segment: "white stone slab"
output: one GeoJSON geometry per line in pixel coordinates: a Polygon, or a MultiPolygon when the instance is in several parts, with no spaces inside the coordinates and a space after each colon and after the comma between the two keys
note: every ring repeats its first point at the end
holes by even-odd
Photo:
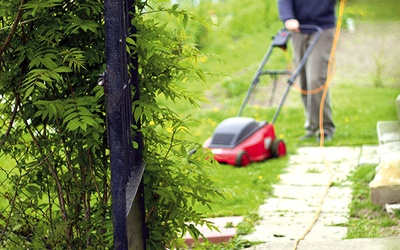
{"type": "Polygon", "coordinates": [[[316,199],[322,196],[325,192],[325,188],[318,186],[302,186],[284,185],[278,184],[280,185],[273,185],[273,189],[274,196],[277,198],[290,199],[316,199]]]}
{"type": "Polygon", "coordinates": [[[312,229],[310,233],[306,236],[305,240],[308,241],[312,241],[317,240],[321,242],[328,240],[340,240],[346,237],[347,233],[347,227],[329,226],[322,226],[317,223],[312,229]]]}
{"type": "Polygon", "coordinates": [[[330,177],[330,173],[309,173],[296,175],[288,173],[289,174],[284,174],[280,175],[280,183],[284,185],[309,186],[325,186],[329,184],[330,177]]]}
{"type": "Polygon", "coordinates": [[[269,213],[274,212],[291,212],[295,213],[304,212],[315,212],[316,208],[314,202],[310,201],[301,200],[293,199],[287,199],[271,198],[265,201],[267,202],[259,207],[259,214],[262,216],[269,213]]]}
{"type": "Polygon", "coordinates": [[[378,147],[379,146],[367,145],[363,145],[361,149],[361,154],[358,165],[375,165],[379,164],[378,147]]]}

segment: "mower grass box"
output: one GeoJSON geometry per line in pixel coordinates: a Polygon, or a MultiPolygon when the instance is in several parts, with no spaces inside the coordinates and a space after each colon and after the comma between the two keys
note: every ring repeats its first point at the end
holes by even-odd
{"type": "Polygon", "coordinates": [[[219,162],[239,166],[247,166],[250,162],[261,161],[268,158],[282,156],[286,154],[286,148],[284,142],[276,138],[273,125],[266,122],[258,122],[251,118],[237,117],[233,117],[225,120],[217,126],[212,137],[205,142],[204,146],[212,150],[215,158],[219,162]]]}

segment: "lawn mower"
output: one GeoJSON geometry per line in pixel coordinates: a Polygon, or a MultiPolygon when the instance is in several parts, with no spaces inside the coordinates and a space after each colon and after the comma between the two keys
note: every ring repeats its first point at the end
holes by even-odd
{"type": "Polygon", "coordinates": [[[275,133],[274,124],[282,107],[292,85],[302,69],[305,63],[318,41],[322,31],[320,27],[312,25],[301,25],[300,30],[312,30],[317,32],[300,62],[297,68],[293,73],[287,70],[264,70],[264,67],[268,60],[274,48],[280,48],[285,50],[290,36],[290,32],[283,28],[278,31],[276,35],[272,38],[272,42],[257,70],[251,85],[241,106],[237,116],[226,119],[219,124],[214,131],[212,137],[206,140],[203,146],[210,149],[213,152],[215,160],[219,162],[236,166],[245,166],[252,162],[262,161],[269,158],[276,157],[280,157],[286,155],[286,146],[283,140],[277,138],[275,133]],[[259,81],[260,75],[270,75],[275,78],[280,75],[285,75],[289,77],[287,87],[271,122],[263,121],[259,122],[252,118],[242,117],[241,115],[253,92],[259,81]]]}

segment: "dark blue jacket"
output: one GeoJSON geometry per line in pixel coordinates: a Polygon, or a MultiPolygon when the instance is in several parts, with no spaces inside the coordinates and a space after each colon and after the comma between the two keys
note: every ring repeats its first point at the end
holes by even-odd
{"type": "Polygon", "coordinates": [[[297,19],[300,24],[308,24],[317,25],[324,29],[331,28],[335,26],[336,19],[335,14],[335,8],[336,0],[278,0],[279,18],[284,22],[289,19],[297,19]]]}

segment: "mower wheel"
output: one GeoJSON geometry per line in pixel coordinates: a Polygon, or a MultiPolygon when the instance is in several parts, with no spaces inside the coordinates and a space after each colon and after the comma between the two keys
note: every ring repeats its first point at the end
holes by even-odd
{"type": "Polygon", "coordinates": [[[279,139],[275,139],[277,140],[274,140],[271,146],[271,153],[272,157],[278,158],[279,157],[286,155],[286,146],[283,140],[279,139]]]}
{"type": "Polygon", "coordinates": [[[247,166],[250,162],[250,158],[248,154],[245,150],[240,150],[236,156],[235,165],[239,167],[243,167],[247,166]]]}

